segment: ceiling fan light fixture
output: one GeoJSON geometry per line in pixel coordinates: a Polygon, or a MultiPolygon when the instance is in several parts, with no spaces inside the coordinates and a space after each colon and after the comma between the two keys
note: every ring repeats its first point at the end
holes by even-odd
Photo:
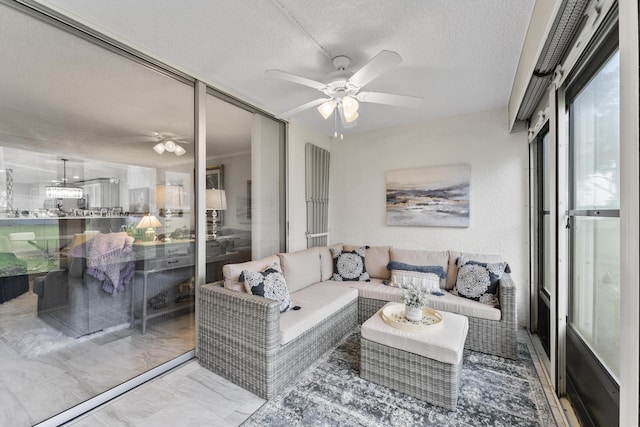
{"type": "Polygon", "coordinates": [[[356,120],[359,116],[360,115],[356,112],[358,111],[351,113],[353,114],[347,114],[346,110],[344,115],[346,122],[349,123],[350,123],[356,120]]]}
{"type": "Polygon", "coordinates": [[[165,143],[161,142],[157,144],[153,147],[153,150],[159,154],[163,154],[165,150],[164,144],[165,143]]]}
{"type": "Polygon", "coordinates": [[[181,156],[186,153],[186,151],[182,146],[178,145],[177,144],[174,153],[177,156],[181,156]]]}
{"type": "Polygon", "coordinates": [[[358,101],[354,98],[350,96],[347,95],[342,98],[342,104],[344,111],[346,117],[352,116],[357,113],[359,106],[359,105],[358,101]]]}
{"type": "Polygon", "coordinates": [[[317,108],[320,113],[323,117],[324,119],[328,119],[331,115],[335,109],[337,104],[336,103],[332,98],[331,100],[327,101],[322,104],[317,108]]]}
{"type": "Polygon", "coordinates": [[[176,146],[175,142],[171,140],[167,140],[164,144],[165,148],[167,152],[173,152],[176,150],[176,146]]]}

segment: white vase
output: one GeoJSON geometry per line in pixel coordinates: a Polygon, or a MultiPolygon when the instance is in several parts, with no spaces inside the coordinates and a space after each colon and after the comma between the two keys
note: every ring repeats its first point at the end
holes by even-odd
{"type": "Polygon", "coordinates": [[[423,312],[422,307],[413,307],[405,306],[405,317],[410,321],[412,321],[417,322],[422,320],[423,316],[423,312]]]}

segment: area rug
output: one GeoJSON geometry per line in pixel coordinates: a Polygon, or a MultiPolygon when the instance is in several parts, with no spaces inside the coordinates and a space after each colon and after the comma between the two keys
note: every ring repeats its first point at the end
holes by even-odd
{"type": "Polygon", "coordinates": [[[360,335],[359,330],[348,336],[336,349],[327,353],[301,375],[297,381],[275,398],[267,402],[241,425],[245,426],[444,426],[557,426],[536,371],[524,337],[518,336],[518,360],[511,360],[471,351],[465,349],[459,397],[456,411],[449,411],[387,388],[374,384],[359,377],[360,335]]]}

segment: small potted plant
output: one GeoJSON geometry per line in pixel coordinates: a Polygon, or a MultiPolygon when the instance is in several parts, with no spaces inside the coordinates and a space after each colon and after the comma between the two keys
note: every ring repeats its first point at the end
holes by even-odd
{"type": "Polygon", "coordinates": [[[401,300],[405,305],[405,317],[410,321],[417,322],[422,320],[423,314],[422,308],[427,305],[429,292],[426,288],[418,285],[410,285],[402,289],[402,295],[401,300]]]}

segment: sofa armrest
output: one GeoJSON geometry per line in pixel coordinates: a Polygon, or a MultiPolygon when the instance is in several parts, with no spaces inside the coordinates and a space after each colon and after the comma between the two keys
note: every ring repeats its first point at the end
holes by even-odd
{"type": "MultiPolygon", "coordinates": [[[[244,357],[251,353],[269,353],[279,346],[280,338],[280,312],[278,302],[262,297],[239,292],[227,289],[217,284],[206,284],[199,287],[200,296],[199,301],[199,326],[218,339],[209,340],[209,344],[213,346],[219,346],[227,344],[243,349],[244,354],[239,354],[234,357],[244,357]]],[[[201,345],[207,340],[201,335],[201,345]]]]}
{"type": "Polygon", "coordinates": [[[502,321],[504,320],[515,323],[517,322],[516,287],[509,273],[504,273],[499,282],[499,297],[502,321]]]}

